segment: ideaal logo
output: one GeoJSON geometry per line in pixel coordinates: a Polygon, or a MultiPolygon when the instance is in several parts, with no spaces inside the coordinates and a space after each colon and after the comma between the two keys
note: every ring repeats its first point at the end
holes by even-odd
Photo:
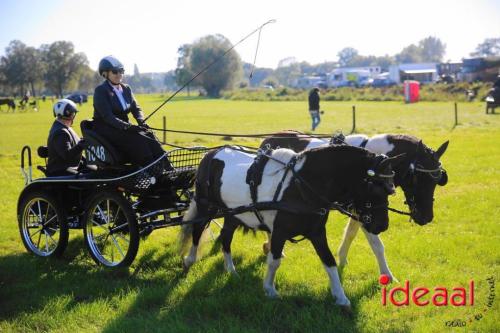
{"type": "MultiPolygon", "coordinates": [[[[389,282],[388,276],[382,275],[379,280],[382,285],[382,305],[386,306],[388,301],[396,306],[407,306],[412,303],[418,306],[426,306],[430,304],[437,306],[474,306],[475,299],[474,298],[475,287],[474,280],[470,280],[467,287],[455,287],[449,288],[438,286],[433,288],[432,290],[426,287],[421,287],[411,288],[409,280],[405,282],[404,287],[396,287],[389,290],[385,287],[389,282]],[[395,297],[396,294],[402,294],[403,299],[398,301],[395,297]]],[[[495,281],[493,277],[486,278],[489,288],[488,296],[486,305],[470,316],[464,319],[454,319],[445,322],[445,326],[452,327],[465,327],[467,323],[471,323],[475,320],[478,321],[482,319],[485,312],[492,307],[495,297],[495,281]]]]}
{"type": "Polygon", "coordinates": [[[405,282],[403,287],[395,287],[389,290],[389,292],[385,286],[389,283],[389,277],[386,275],[382,275],[379,280],[382,285],[382,305],[386,306],[388,301],[396,306],[407,306],[412,303],[418,306],[426,306],[432,303],[435,306],[446,306],[450,305],[455,306],[474,306],[474,281],[470,280],[468,287],[458,287],[448,288],[440,286],[436,286],[432,290],[426,287],[419,287],[411,288],[409,280],[405,282]],[[397,300],[395,297],[396,294],[403,294],[403,300],[397,300]]]}

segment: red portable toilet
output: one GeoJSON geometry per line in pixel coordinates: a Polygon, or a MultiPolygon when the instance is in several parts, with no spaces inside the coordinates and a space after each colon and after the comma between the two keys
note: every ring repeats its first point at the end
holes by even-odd
{"type": "Polygon", "coordinates": [[[404,92],[405,102],[408,103],[413,103],[418,102],[419,96],[419,82],[417,81],[408,80],[404,81],[404,92]]]}

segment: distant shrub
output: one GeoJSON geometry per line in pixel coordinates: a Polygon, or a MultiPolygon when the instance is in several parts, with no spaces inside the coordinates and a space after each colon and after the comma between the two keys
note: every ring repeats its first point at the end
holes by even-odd
{"type": "MultiPolygon", "coordinates": [[[[403,89],[401,85],[400,86],[382,87],[378,88],[370,87],[359,88],[349,87],[333,88],[322,90],[320,95],[322,101],[350,101],[354,100],[369,101],[403,101],[403,89]]],[[[462,82],[451,84],[426,84],[421,86],[420,91],[420,101],[467,101],[466,91],[473,88],[477,88],[478,92],[476,100],[481,100],[485,98],[488,92],[491,87],[491,83],[476,83],[472,84],[462,82]]],[[[271,91],[267,89],[245,88],[222,92],[222,98],[232,100],[265,101],[306,101],[308,97],[309,89],[296,89],[288,87],[284,87],[271,91]]]]}

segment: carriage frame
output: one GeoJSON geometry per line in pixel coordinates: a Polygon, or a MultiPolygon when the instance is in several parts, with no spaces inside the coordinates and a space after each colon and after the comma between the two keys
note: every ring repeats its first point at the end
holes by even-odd
{"type": "MultiPolygon", "coordinates": [[[[29,252],[41,257],[61,256],[66,248],[70,229],[82,229],[85,243],[93,260],[98,264],[110,267],[125,267],[130,265],[137,255],[140,239],[144,238],[154,230],[189,223],[195,223],[196,221],[183,222],[183,214],[188,208],[193,195],[193,187],[198,165],[208,148],[202,147],[177,148],[169,151],[147,166],[138,169],[126,164],[117,164],[117,152],[89,129],[84,129],[82,124],[82,132],[91,145],[85,150],[87,160],[90,166],[80,168],[70,175],[32,179],[33,169],[30,146],[23,147],[21,154],[21,170],[25,179],[25,186],[18,199],[17,212],[20,235],[24,245],[29,252]],[[166,163],[172,166],[165,170],[166,163]]],[[[40,158],[47,158],[46,148],[41,147],[37,150],[40,158]]],[[[45,167],[37,165],[38,169],[45,173],[45,167]]]]}

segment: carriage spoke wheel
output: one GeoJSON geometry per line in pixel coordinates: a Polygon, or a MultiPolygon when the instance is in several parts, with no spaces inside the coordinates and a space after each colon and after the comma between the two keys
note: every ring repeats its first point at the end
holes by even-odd
{"type": "Polygon", "coordinates": [[[29,252],[41,257],[60,256],[64,251],[67,245],[68,239],[68,230],[66,218],[59,204],[49,193],[43,192],[34,192],[27,195],[23,200],[21,204],[18,219],[20,234],[24,245],[29,252]]]}
{"type": "Polygon", "coordinates": [[[121,194],[114,192],[104,192],[98,194],[90,201],[84,221],[84,236],[87,247],[94,261],[99,264],[109,267],[125,267],[130,265],[135,258],[138,250],[139,242],[139,235],[137,223],[133,210],[130,204],[121,194]]]}

